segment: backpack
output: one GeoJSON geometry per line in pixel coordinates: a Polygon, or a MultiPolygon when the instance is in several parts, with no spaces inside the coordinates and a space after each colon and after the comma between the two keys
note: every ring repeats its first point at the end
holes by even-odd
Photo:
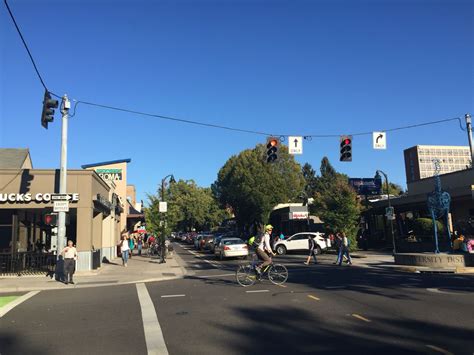
{"type": "Polygon", "coordinates": [[[261,243],[263,235],[264,234],[260,233],[255,236],[251,236],[248,241],[248,244],[252,246],[257,246],[261,243]]]}

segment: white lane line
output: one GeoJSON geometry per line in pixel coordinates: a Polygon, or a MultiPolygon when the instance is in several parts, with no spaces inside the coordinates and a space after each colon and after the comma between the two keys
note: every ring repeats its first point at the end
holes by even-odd
{"type": "Polygon", "coordinates": [[[201,260],[217,268],[219,268],[219,264],[215,262],[205,259],[204,256],[197,253],[191,250],[187,250],[188,252],[197,257],[201,260]]]}
{"type": "Polygon", "coordinates": [[[356,314],[352,314],[352,316],[360,320],[367,322],[371,322],[370,320],[360,315],[356,314]]]}
{"type": "Polygon", "coordinates": [[[0,318],[2,317],[11,310],[25,301],[39,293],[41,291],[31,291],[26,294],[19,297],[13,301],[0,308],[0,318]]]}
{"type": "Polygon", "coordinates": [[[346,287],[344,286],[326,286],[323,288],[328,289],[343,289],[346,287]]]}
{"type": "Polygon", "coordinates": [[[152,301],[145,284],[144,283],[136,284],[137,292],[141,308],[144,331],[148,355],[168,355],[168,351],[158,319],[155,308],[152,301]]]}
{"type": "Polygon", "coordinates": [[[196,278],[211,278],[220,277],[233,276],[237,275],[234,273],[230,273],[226,274],[213,275],[197,276],[193,276],[196,278]]]}
{"type": "Polygon", "coordinates": [[[260,293],[269,292],[269,290],[254,290],[250,291],[246,291],[246,293],[260,293]]]}
{"type": "Polygon", "coordinates": [[[454,355],[454,354],[446,350],[433,345],[429,345],[429,344],[425,346],[431,349],[446,355],[454,355]]]}
{"type": "Polygon", "coordinates": [[[183,294],[178,294],[174,295],[162,295],[161,298],[167,298],[180,297],[184,297],[187,295],[183,294]]]}

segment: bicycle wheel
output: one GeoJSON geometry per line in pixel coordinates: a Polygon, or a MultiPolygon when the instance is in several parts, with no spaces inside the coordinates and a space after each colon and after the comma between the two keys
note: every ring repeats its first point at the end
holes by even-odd
{"type": "Polygon", "coordinates": [[[286,267],[284,265],[280,264],[273,264],[268,271],[268,277],[271,282],[278,285],[282,284],[286,282],[288,278],[288,271],[286,267]]]}
{"type": "Polygon", "coordinates": [[[256,275],[254,270],[250,264],[246,264],[248,265],[240,265],[236,272],[236,279],[239,284],[244,287],[247,287],[253,285],[256,281],[256,275]]]}

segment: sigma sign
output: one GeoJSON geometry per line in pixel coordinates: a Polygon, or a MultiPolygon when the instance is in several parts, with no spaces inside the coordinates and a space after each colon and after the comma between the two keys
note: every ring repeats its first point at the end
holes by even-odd
{"type": "Polygon", "coordinates": [[[122,169],[96,169],[96,171],[100,177],[104,180],[111,181],[121,181],[122,179],[122,169]]]}

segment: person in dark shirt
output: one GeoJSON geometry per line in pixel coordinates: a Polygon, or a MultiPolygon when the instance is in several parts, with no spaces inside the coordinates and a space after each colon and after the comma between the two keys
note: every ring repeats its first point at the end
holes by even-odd
{"type": "Polygon", "coordinates": [[[309,254],[307,260],[304,264],[309,265],[310,263],[310,262],[312,255],[314,259],[314,263],[317,264],[316,249],[317,251],[316,244],[316,243],[311,234],[309,234],[308,237],[308,242],[309,254]]]}

